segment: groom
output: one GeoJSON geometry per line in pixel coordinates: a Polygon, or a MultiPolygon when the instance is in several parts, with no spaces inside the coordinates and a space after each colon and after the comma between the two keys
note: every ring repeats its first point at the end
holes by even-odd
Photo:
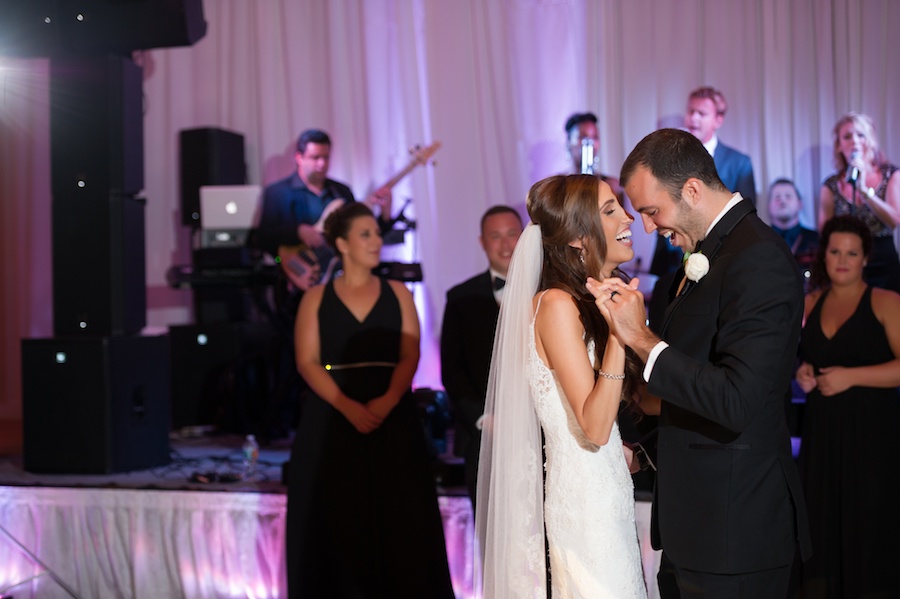
{"type": "Polygon", "coordinates": [[[698,252],[676,276],[672,300],[662,321],[660,339],[645,324],[643,296],[630,286],[611,293],[608,305],[616,334],[644,360],[648,392],[662,399],[658,443],[658,470],[651,531],[654,548],[663,549],[660,587],[663,598],[729,597],[734,598],[785,597],[788,588],[791,566],[798,544],[804,559],[809,553],[807,521],[799,477],[792,455],[784,406],[801,327],[802,281],[788,246],[757,215],[753,204],[723,186],[712,158],[694,135],[677,129],[661,129],[642,139],[622,166],[621,183],[649,234],[656,230],[687,252],[698,252]],[[678,589],[665,590],[665,571],[674,574],[678,589]]]}

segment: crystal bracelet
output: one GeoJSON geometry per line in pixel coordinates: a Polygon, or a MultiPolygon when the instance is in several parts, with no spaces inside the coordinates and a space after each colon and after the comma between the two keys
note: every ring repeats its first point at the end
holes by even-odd
{"type": "Polygon", "coordinates": [[[616,380],[625,380],[625,374],[613,374],[605,372],[601,370],[598,371],[599,375],[607,379],[616,380]]]}

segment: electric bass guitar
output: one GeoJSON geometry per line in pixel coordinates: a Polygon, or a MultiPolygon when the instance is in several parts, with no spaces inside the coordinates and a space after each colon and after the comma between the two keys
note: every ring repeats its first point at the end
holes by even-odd
{"type": "MultiPolygon", "coordinates": [[[[326,244],[317,248],[310,248],[303,244],[290,246],[279,246],[277,259],[288,277],[295,286],[304,291],[316,284],[330,279],[339,260],[326,244]]],[[[390,190],[418,166],[428,164],[441,145],[439,140],[426,147],[416,146],[410,149],[411,159],[406,165],[377,189],[382,190],[390,190]]],[[[319,219],[314,225],[317,231],[323,232],[324,223],[328,216],[344,204],[345,199],[334,199],[326,205],[319,219]]],[[[368,207],[373,208],[377,201],[373,194],[363,201],[368,207]]]]}

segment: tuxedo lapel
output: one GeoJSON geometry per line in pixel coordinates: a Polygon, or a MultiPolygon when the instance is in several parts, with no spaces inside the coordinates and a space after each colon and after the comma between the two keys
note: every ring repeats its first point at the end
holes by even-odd
{"type": "Polygon", "coordinates": [[[671,319],[675,312],[677,307],[681,302],[686,294],[682,293],[676,293],[684,276],[684,270],[681,268],[673,283],[673,288],[671,293],[673,297],[666,309],[663,324],[660,330],[662,339],[665,339],[665,333],[671,319]]]}
{"type": "MultiPolygon", "coordinates": [[[[710,262],[710,269],[713,268],[714,260],[724,241],[739,222],[750,213],[755,211],[753,204],[747,200],[742,200],[725,214],[710,232],[705,239],[698,244],[697,252],[702,252],[710,262]]],[[[679,270],[673,283],[675,296],[668,306],[661,331],[664,339],[666,330],[671,319],[674,315],[678,307],[695,286],[699,283],[685,279],[684,263],[679,270]],[[684,280],[684,286],[680,284],[684,280]]]]}
{"type": "Polygon", "coordinates": [[[679,294],[679,291],[681,287],[681,283],[685,276],[685,271],[683,261],[682,264],[678,269],[673,280],[668,292],[669,303],[670,305],[679,294]]]}
{"type": "Polygon", "coordinates": [[[746,216],[756,210],[749,200],[742,200],[724,215],[709,234],[699,245],[698,250],[706,255],[711,265],[723,242],[739,222],[746,216]]]}

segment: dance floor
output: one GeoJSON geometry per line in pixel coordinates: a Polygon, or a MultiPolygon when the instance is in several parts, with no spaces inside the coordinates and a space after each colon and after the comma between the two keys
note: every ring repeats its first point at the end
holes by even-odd
{"type": "MultiPolygon", "coordinates": [[[[50,475],[25,472],[15,435],[0,428],[0,596],[18,599],[183,597],[192,598],[282,598],[287,596],[284,558],[285,488],[281,481],[282,464],[289,458],[288,441],[261,448],[259,480],[227,482],[240,473],[241,437],[224,435],[171,439],[172,463],[148,470],[108,475],[50,475]]],[[[438,486],[454,591],[458,599],[472,599],[475,564],[473,515],[469,499],[457,489],[438,486]]],[[[649,502],[637,501],[636,511],[650,596],[656,597],[655,572],[659,555],[649,548],[649,502]]]]}

